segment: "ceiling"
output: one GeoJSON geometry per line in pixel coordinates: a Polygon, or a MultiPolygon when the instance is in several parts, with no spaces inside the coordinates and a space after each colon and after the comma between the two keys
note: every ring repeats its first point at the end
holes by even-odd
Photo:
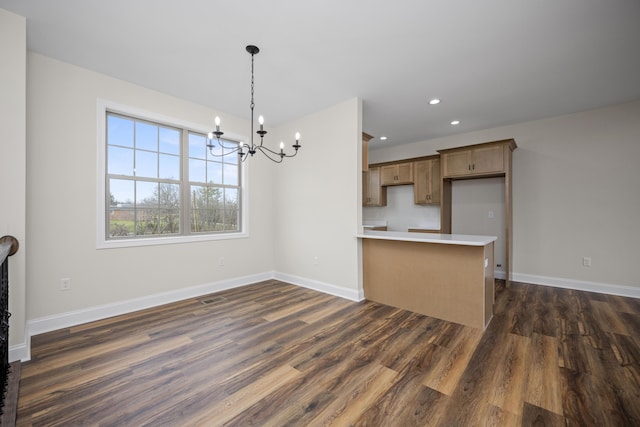
{"type": "Polygon", "coordinates": [[[372,146],[407,143],[590,109],[640,99],[640,0],[399,0],[395,2],[375,0],[256,0],[234,1],[190,0],[0,0],[0,7],[26,17],[29,50],[241,117],[249,118],[250,57],[244,46],[255,43],[262,51],[255,57],[256,114],[264,114],[267,126],[278,125],[357,96],[363,99],[363,130],[375,136],[372,146]],[[432,106],[427,102],[436,96],[442,103],[432,106]],[[456,126],[449,124],[455,118],[462,122],[456,126]]]}

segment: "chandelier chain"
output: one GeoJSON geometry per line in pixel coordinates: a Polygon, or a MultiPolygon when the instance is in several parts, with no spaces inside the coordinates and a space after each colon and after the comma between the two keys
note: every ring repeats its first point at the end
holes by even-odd
{"type": "Polygon", "coordinates": [[[254,54],[252,54],[251,57],[251,101],[250,106],[251,110],[253,110],[255,106],[254,99],[254,54]]]}

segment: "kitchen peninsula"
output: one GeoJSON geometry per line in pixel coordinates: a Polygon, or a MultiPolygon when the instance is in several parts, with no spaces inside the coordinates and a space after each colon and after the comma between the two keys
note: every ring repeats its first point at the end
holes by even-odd
{"type": "Polygon", "coordinates": [[[403,232],[370,231],[366,230],[356,236],[362,239],[363,261],[363,282],[365,298],[369,300],[481,329],[485,329],[493,315],[494,287],[493,254],[495,237],[446,234],[431,234],[403,232]]]}

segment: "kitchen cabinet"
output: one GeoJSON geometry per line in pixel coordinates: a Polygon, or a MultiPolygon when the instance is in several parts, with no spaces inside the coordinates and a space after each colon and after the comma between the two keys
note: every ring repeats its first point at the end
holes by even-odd
{"type": "Polygon", "coordinates": [[[440,150],[442,165],[442,178],[458,178],[488,176],[495,176],[504,175],[506,168],[506,161],[508,156],[514,147],[501,141],[494,143],[490,143],[444,150],[440,150]],[[504,150],[510,150],[508,154],[504,150]]]}
{"type": "Polygon", "coordinates": [[[381,167],[370,166],[367,171],[363,173],[362,190],[363,188],[363,206],[369,207],[378,206],[386,206],[386,189],[381,186],[381,167]]]}
{"type": "Polygon", "coordinates": [[[423,160],[414,162],[414,204],[440,204],[441,185],[440,162],[438,158],[423,160]]]}
{"type": "Polygon", "coordinates": [[[404,163],[398,163],[381,166],[381,185],[384,186],[413,184],[413,162],[406,162],[404,163]]]}
{"type": "Polygon", "coordinates": [[[440,150],[442,174],[441,201],[440,208],[442,233],[452,233],[452,182],[456,180],[492,177],[504,177],[504,215],[505,227],[504,242],[500,242],[505,247],[505,260],[506,286],[510,285],[513,254],[512,193],[512,153],[518,147],[513,139],[508,139],[467,146],[440,150]]]}
{"type": "Polygon", "coordinates": [[[369,141],[374,137],[364,132],[362,134],[362,170],[363,172],[368,171],[368,145],[369,141]]]}

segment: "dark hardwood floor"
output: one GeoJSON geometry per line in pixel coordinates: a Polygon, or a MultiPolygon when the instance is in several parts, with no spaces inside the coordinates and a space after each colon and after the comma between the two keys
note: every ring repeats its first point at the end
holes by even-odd
{"type": "Polygon", "coordinates": [[[53,426],[131,426],[252,425],[485,426],[536,425],[617,426],[640,425],[640,300],[516,283],[507,289],[498,285],[495,316],[486,332],[370,302],[355,303],[274,280],[33,337],[31,362],[23,363],[16,425],[53,426]]]}

